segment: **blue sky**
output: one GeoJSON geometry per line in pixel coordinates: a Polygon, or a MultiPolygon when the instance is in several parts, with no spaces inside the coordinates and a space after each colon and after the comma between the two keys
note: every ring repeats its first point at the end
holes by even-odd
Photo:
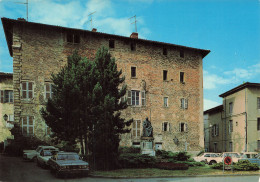
{"type": "MultiPolygon", "coordinates": [[[[245,82],[253,82],[260,83],[260,0],[29,0],[29,21],[90,30],[91,29],[89,13],[96,11],[93,15],[93,27],[97,28],[99,32],[111,33],[125,36],[129,36],[135,30],[134,26],[128,18],[137,15],[137,26],[139,37],[152,40],[211,50],[210,54],[204,58],[203,68],[204,80],[204,109],[208,109],[222,103],[222,99],[217,96],[245,82]]],[[[26,18],[26,5],[14,3],[17,2],[24,2],[27,0],[0,0],[0,17],[4,17],[16,19],[20,17],[26,18]]],[[[12,59],[9,55],[4,34],[2,24],[0,27],[0,72],[12,72],[12,59]]]]}

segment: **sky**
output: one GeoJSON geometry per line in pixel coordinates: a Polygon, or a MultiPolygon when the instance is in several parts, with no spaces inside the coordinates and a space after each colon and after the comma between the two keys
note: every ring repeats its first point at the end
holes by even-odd
{"type": "MultiPolygon", "coordinates": [[[[75,28],[91,30],[91,23],[89,14],[95,12],[92,16],[92,25],[100,32],[120,35],[129,37],[131,33],[135,31],[135,25],[131,23],[135,20],[130,18],[136,15],[137,19],[137,30],[140,38],[209,50],[211,51],[203,60],[204,111],[223,103],[219,95],[245,82],[260,83],[260,0],[29,0],[28,12],[29,16],[29,21],[75,28]]],[[[15,2],[26,2],[26,0],[0,0],[0,17],[5,17],[15,19],[21,17],[26,19],[26,5],[15,2]]],[[[0,72],[13,72],[12,67],[12,57],[10,57],[6,42],[2,24],[0,27],[0,72]]]]}

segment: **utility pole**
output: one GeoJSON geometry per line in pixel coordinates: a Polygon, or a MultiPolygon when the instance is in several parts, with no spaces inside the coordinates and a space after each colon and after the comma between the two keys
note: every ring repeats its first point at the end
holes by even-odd
{"type": "Polygon", "coordinates": [[[27,22],[28,20],[28,6],[29,2],[28,1],[30,0],[26,0],[26,2],[22,3],[24,2],[14,2],[18,4],[22,4],[26,5],[27,13],[27,22]]]}
{"type": "Polygon", "coordinates": [[[95,11],[91,13],[87,16],[90,16],[90,20],[89,20],[91,23],[91,31],[93,28],[92,23],[93,19],[92,21],[92,15],[97,12],[95,11]]]}

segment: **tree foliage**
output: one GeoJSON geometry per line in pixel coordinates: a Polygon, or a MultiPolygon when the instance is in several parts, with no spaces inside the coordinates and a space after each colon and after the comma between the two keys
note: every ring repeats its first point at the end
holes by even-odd
{"type": "Polygon", "coordinates": [[[41,113],[47,124],[51,129],[54,137],[60,140],[71,142],[72,144],[78,141],[80,142],[83,154],[91,154],[94,162],[98,168],[107,169],[113,168],[117,162],[118,154],[118,150],[120,139],[120,135],[131,131],[125,126],[130,126],[132,120],[126,121],[121,116],[121,111],[127,108],[126,101],[120,100],[126,94],[126,85],[124,85],[124,77],[121,76],[122,70],[118,71],[115,60],[106,48],[102,47],[97,52],[94,60],[90,60],[80,57],[76,51],[68,59],[68,64],[58,74],[52,75],[53,87],[53,98],[48,100],[46,108],[42,109],[41,113]]]}

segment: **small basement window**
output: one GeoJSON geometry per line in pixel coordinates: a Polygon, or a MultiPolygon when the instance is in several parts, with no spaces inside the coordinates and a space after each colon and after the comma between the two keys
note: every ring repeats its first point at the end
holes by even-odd
{"type": "Polygon", "coordinates": [[[167,53],[167,48],[163,48],[163,55],[167,55],[168,51],[167,53]]]}
{"type": "Polygon", "coordinates": [[[109,40],[109,48],[115,48],[115,41],[113,40],[109,40]]]}
{"type": "Polygon", "coordinates": [[[180,72],[180,82],[183,83],[184,83],[184,72],[180,72]]]}
{"type": "Polygon", "coordinates": [[[136,67],[131,67],[131,76],[132,78],[136,78],[136,67]]]}
{"type": "Polygon", "coordinates": [[[131,43],[131,51],[136,51],[136,43],[131,43]]]}

